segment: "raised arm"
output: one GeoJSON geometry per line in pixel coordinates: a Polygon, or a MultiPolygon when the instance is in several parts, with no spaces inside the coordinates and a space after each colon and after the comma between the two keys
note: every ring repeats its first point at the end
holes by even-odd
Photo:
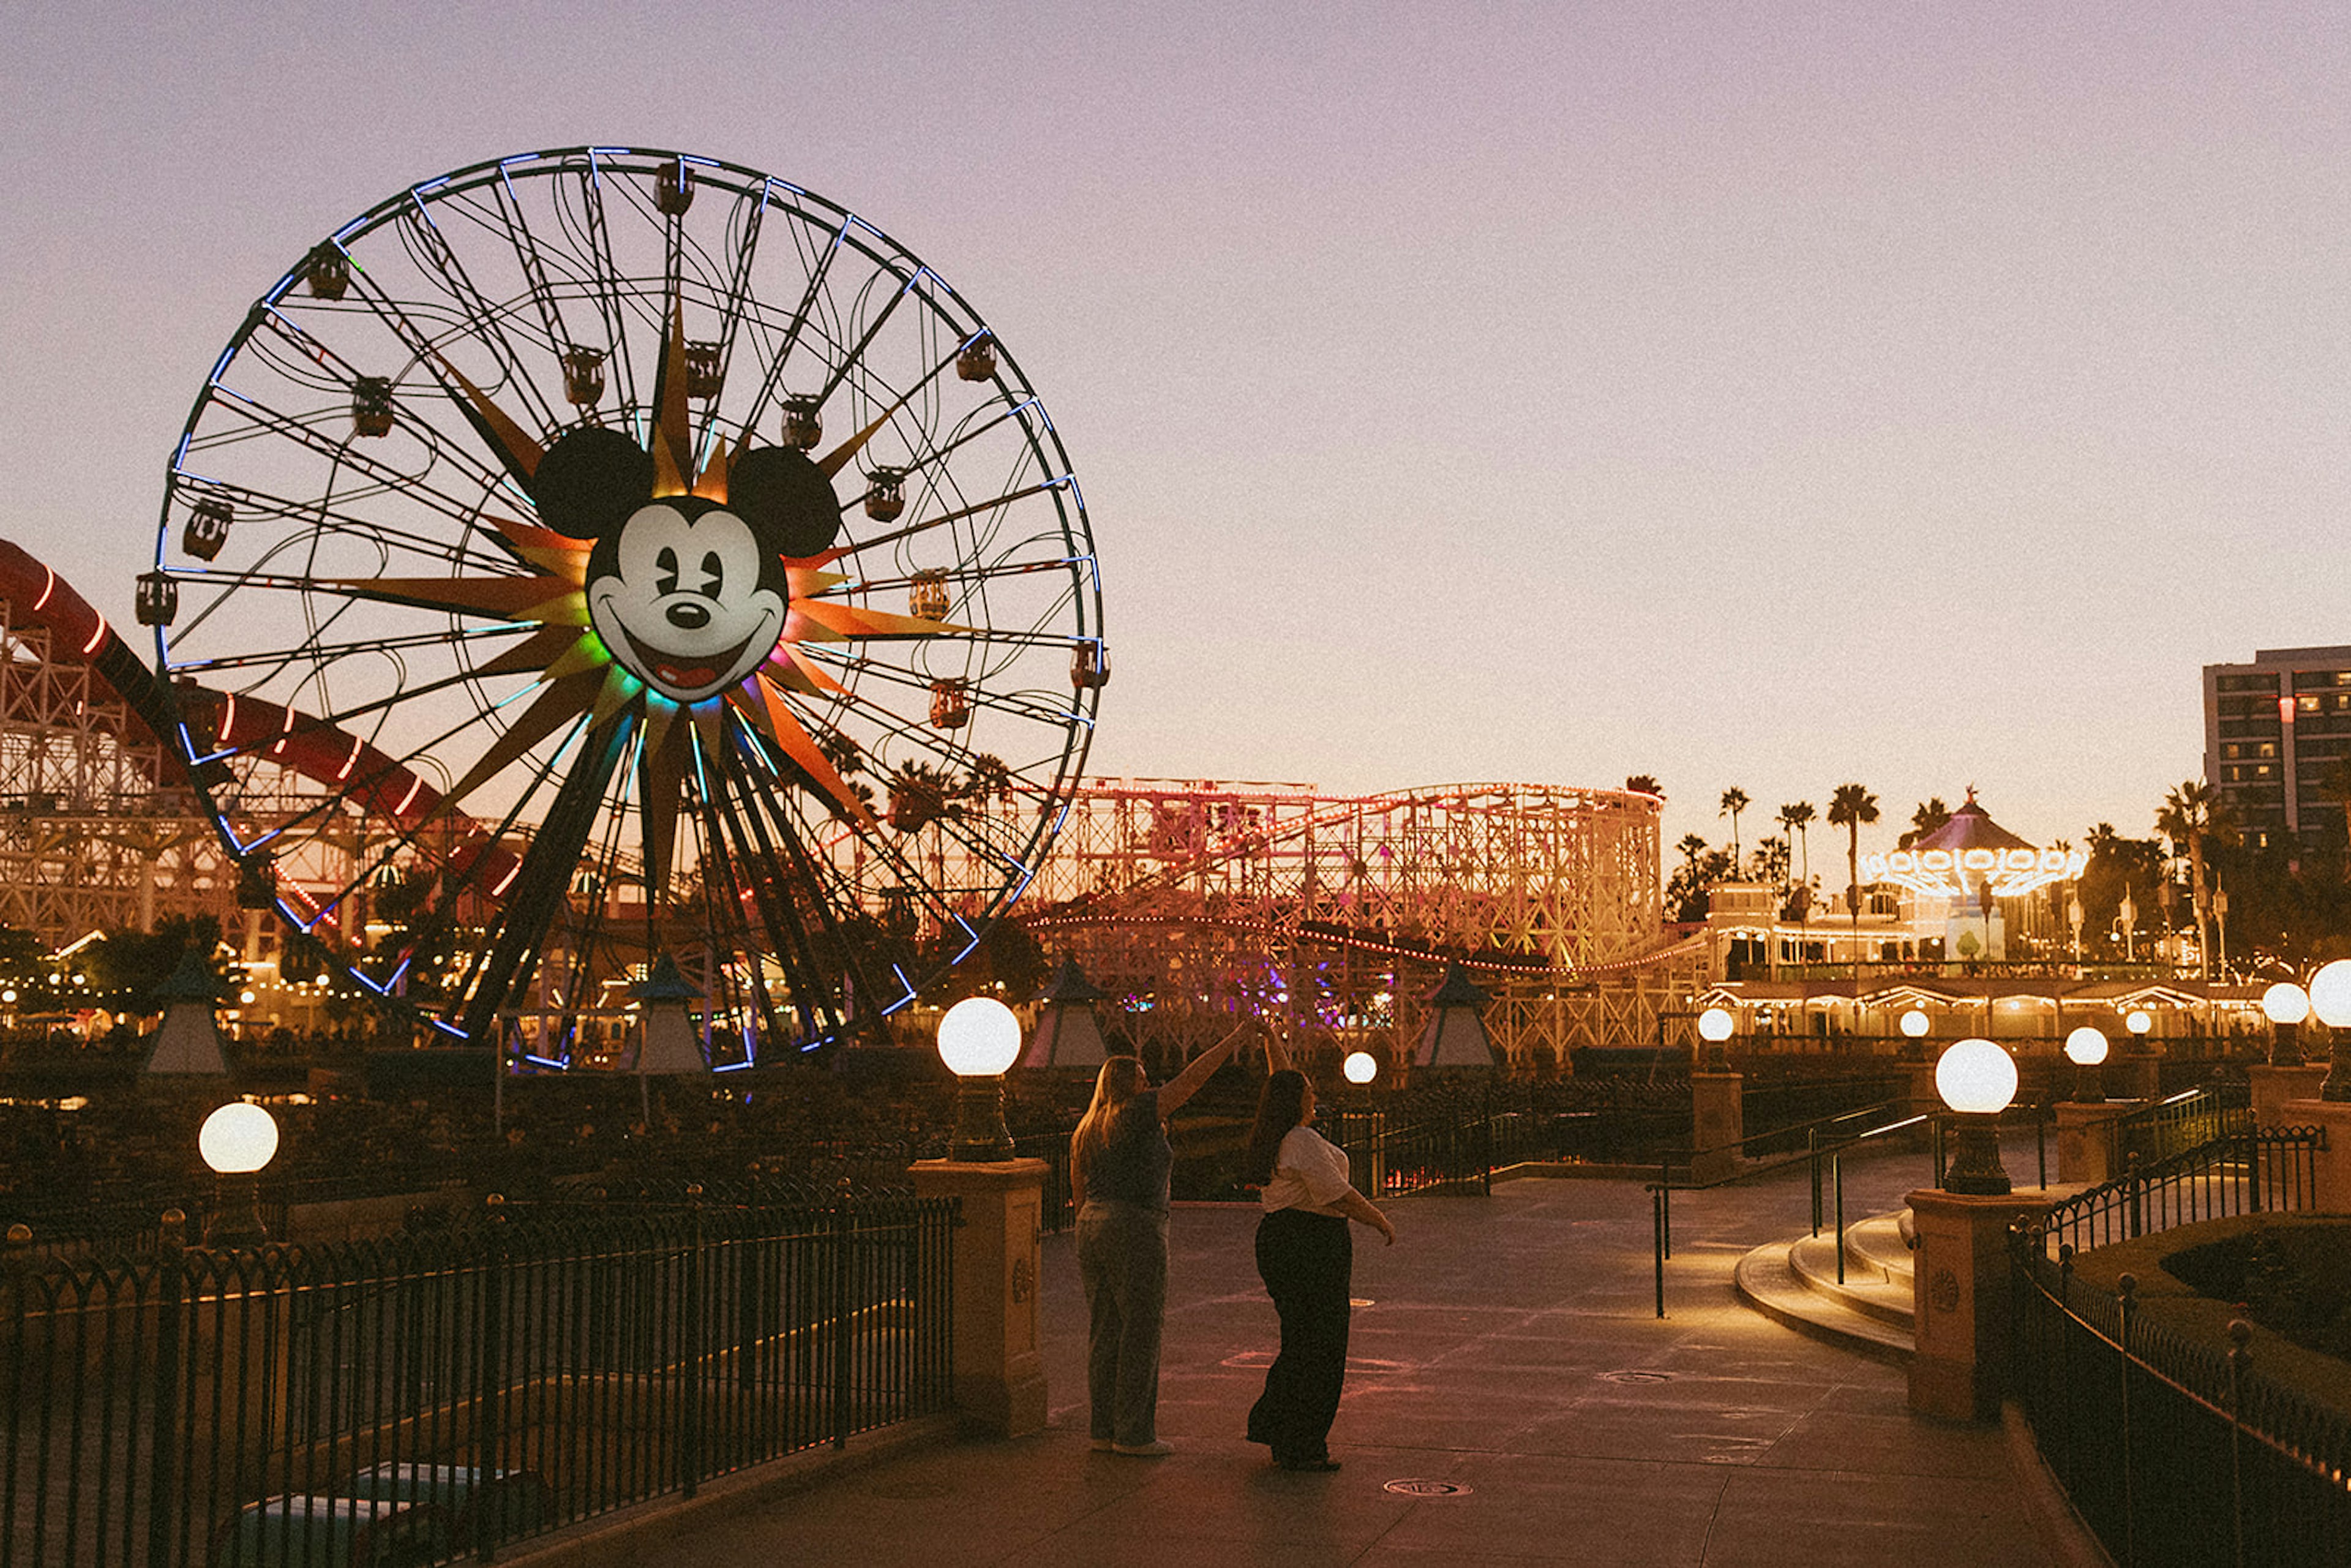
{"type": "Polygon", "coordinates": [[[1289,1070],[1291,1066],[1286,1046],[1281,1039],[1278,1029],[1269,1028],[1265,1034],[1264,1046],[1270,1072],[1289,1070]]]}
{"type": "Polygon", "coordinates": [[[1165,1119],[1184,1104],[1232,1054],[1244,1030],[1245,1025],[1198,1055],[1175,1078],[1158,1091],[1159,1115],[1165,1119]]]}

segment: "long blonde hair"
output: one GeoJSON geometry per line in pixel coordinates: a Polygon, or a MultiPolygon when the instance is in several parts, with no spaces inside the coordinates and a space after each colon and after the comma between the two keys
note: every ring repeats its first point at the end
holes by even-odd
{"type": "Polygon", "coordinates": [[[1122,1055],[1108,1057],[1100,1070],[1090,1105],[1071,1135],[1071,1155],[1073,1178],[1081,1188],[1092,1159],[1107,1143],[1111,1125],[1118,1111],[1143,1088],[1146,1081],[1143,1065],[1138,1057],[1122,1055]]]}

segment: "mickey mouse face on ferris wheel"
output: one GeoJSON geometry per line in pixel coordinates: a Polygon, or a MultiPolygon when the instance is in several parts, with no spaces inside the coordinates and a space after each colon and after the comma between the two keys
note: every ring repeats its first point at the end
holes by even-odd
{"type": "Polygon", "coordinates": [[[768,447],[745,452],[729,467],[725,501],[695,495],[653,496],[655,460],[626,435],[605,426],[571,431],[548,450],[532,479],[532,491],[543,524],[567,536],[593,541],[584,586],[592,626],[617,660],[653,690],[681,704],[703,701],[740,682],[774,651],[783,632],[789,602],[785,559],[814,556],[830,546],[840,530],[840,507],[828,478],[800,450],[768,447]]]}

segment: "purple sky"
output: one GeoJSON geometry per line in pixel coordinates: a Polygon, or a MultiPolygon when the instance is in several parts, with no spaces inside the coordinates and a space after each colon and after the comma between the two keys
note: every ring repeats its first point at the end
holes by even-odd
{"type": "Polygon", "coordinates": [[[250,301],[323,233],[405,185],[484,157],[584,142],[680,148],[761,168],[851,206],[918,253],[981,309],[1043,392],[1082,478],[1102,564],[1115,677],[1104,698],[1095,773],[1314,780],[1337,792],[1490,779],[1606,785],[1653,771],[1671,796],[1666,832],[1724,837],[1717,796],[1744,787],[1750,845],[1780,804],[1864,781],[1898,825],[1917,800],[1978,783],[1995,815],[2029,838],[2078,837],[2095,820],[2144,834],[2164,788],[2201,769],[2197,669],[2264,647],[2351,642],[2344,377],[2351,354],[2351,12],[2337,5],[157,5],[100,2],[14,14],[0,67],[9,150],[0,178],[0,531],[55,563],[120,622],[152,549],[163,464],[203,376],[250,301]]]}

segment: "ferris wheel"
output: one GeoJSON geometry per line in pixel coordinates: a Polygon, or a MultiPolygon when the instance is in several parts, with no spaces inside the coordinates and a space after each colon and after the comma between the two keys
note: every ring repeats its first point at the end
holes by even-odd
{"type": "MultiPolygon", "coordinates": [[[[240,869],[241,894],[318,938],[349,973],[447,1040],[499,1040],[520,1013],[558,1019],[594,1010],[668,956],[699,1001],[715,1066],[822,1046],[900,1007],[971,948],[1036,871],[1078,783],[1107,670],[1094,549],[1074,471],[1043,405],[993,329],[921,260],[852,212],[765,173],[675,152],[585,148],[483,162],[403,191],[320,241],[259,298],[204,382],[172,460],[155,559],[139,600],[177,695],[190,775],[240,869]],[[312,785],[291,808],[263,810],[251,782],[265,762],[298,769],[312,785]]],[[[533,1037],[559,1060],[562,1028],[533,1037]]]]}

